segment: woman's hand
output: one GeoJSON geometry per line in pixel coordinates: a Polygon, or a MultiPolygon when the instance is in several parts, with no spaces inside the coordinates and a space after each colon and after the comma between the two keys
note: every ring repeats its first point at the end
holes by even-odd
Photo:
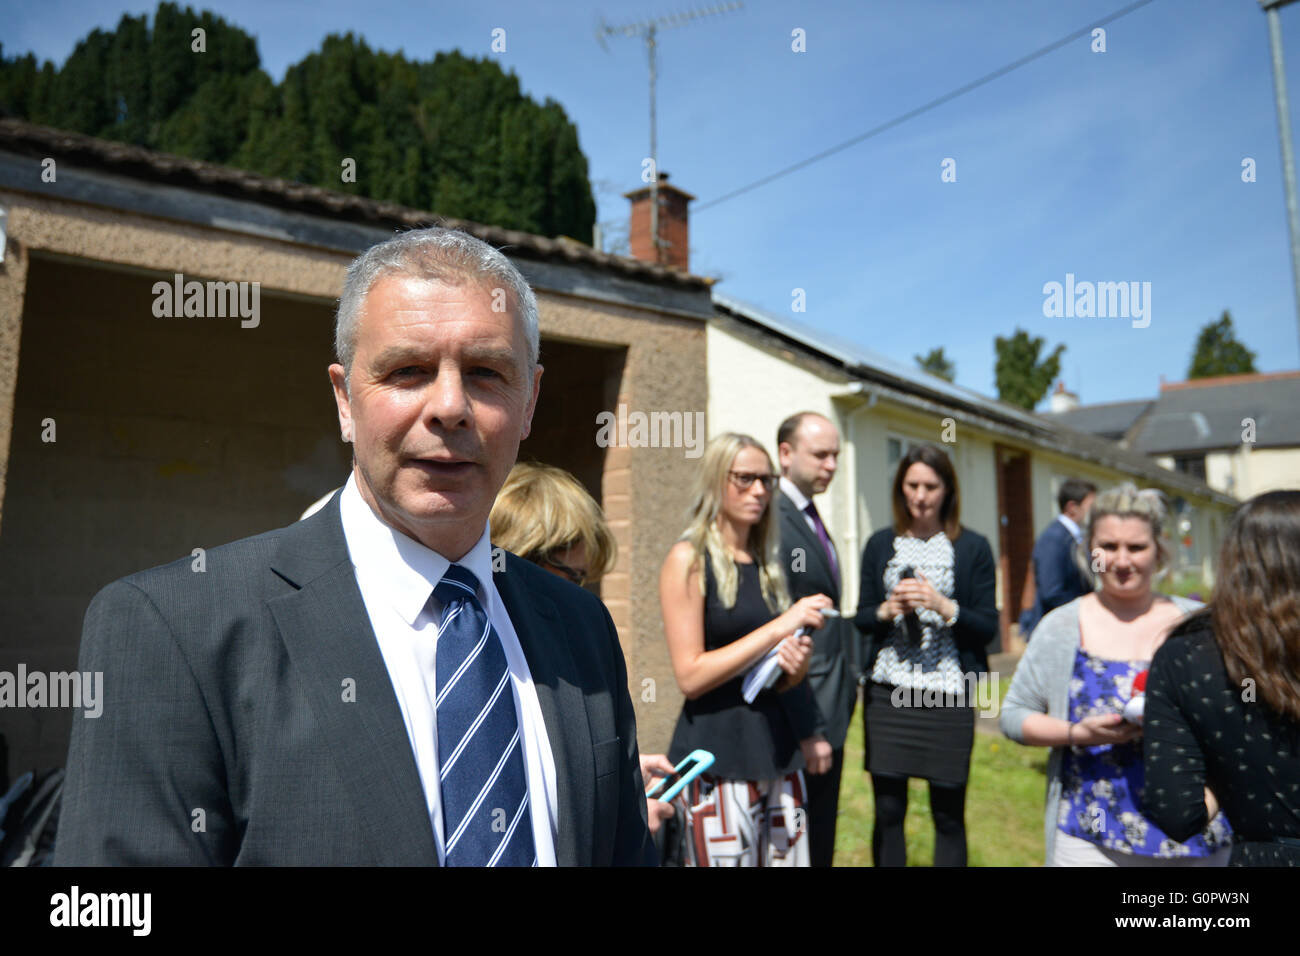
{"type": "Polygon", "coordinates": [[[915,578],[901,578],[889,596],[891,601],[896,600],[902,608],[901,613],[922,608],[936,612],[945,620],[949,619],[955,609],[954,604],[950,599],[940,594],[924,576],[918,572],[915,578]]]}
{"type": "Polygon", "coordinates": [[[1127,743],[1141,736],[1143,728],[1124,720],[1121,714],[1107,714],[1086,717],[1074,724],[1069,736],[1070,743],[1075,746],[1096,746],[1127,743]]]}
{"type": "Polygon", "coordinates": [[[800,747],[805,760],[807,772],[811,774],[822,774],[828,772],[831,768],[833,753],[831,746],[825,737],[821,735],[814,735],[800,741],[800,747]]]}
{"type": "Polygon", "coordinates": [[[805,597],[796,602],[773,622],[778,641],[792,634],[801,627],[806,627],[811,632],[824,626],[826,620],[819,610],[833,606],[834,602],[824,593],[805,597]]]}
{"type": "Polygon", "coordinates": [[[896,587],[883,602],[878,605],[876,615],[877,619],[883,621],[891,621],[905,613],[907,609],[901,600],[896,587]]]}
{"type": "Polygon", "coordinates": [[[778,647],[777,658],[780,667],[791,680],[789,682],[791,686],[800,682],[806,675],[812,654],[813,642],[811,636],[803,635],[797,638],[792,637],[783,641],[778,647]]]}

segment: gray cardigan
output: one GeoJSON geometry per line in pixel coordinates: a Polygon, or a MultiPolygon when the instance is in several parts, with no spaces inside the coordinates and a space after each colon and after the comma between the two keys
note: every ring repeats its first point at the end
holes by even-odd
{"type": "MultiPolygon", "coordinates": [[[[1006,736],[1023,744],[1023,722],[1028,715],[1036,713],[1067,720],[1069,700],[1069,684],[1076,652],[1080,646],[1079,603],[1081,597],[1048,613],[1036,627],[1016,670],[1000,712],[1000,727],[1006,736]]],[[[1053,856],[1059,802],[1062,790],[1061,770],[1064,748],[1053,747],[1047,765],[1047,786],[1045,806],[1045,859],[1049,864],[1053,856]]],[[[1203,606],[1200,602],[1172,595],[1171,600],[1186,614],[1203,606]]]]}

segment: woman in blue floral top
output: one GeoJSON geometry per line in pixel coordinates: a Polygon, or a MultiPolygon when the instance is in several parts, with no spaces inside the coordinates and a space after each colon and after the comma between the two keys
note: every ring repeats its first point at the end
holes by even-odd
{"type": "Polygon", "coordinates": [[[1222,813],[1186,842],[1173,841],[1143,814],[1143,744],[1139,703],[1147,666],[1171,627],[1198,603],[1154,592],[1152,584],[1168,562],[1162,533],[1166,510],[1158,492],[1125,485],[1100,494],[1089,515],[1083,540],[1089,560],[1083,562],[1099,585],[1096,591],[1049,613],[1036,630],[1017,669],[1001,713],[1003,731],[1023,744],[1053,747],[1049,763],[1046,826],[1047,864],[1062,866],[1227,865],[1231,830],[1222,813]]]}

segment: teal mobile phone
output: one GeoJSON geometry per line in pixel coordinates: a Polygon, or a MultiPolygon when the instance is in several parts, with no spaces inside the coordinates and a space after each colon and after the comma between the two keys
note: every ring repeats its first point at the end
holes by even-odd
{"type": "Polygon", "coordinates": [[[709,751],[697,749],[686,756],[675,768],[673,773],[659,781],[645,796],[667,802],[674,799],[684,790],[686,786],[714,763],[715,757],[709,751]]]}

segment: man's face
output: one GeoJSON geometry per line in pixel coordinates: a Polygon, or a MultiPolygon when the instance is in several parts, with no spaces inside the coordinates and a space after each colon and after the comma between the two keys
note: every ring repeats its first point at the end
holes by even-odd
{"type": "Polygon", "coordinates": [[[838,432],[828,420],[815,415],[807,415],[802,420],[793,437],[793,443],[782,443],[778,450],[782,472],[808,499],[825,491],[835,473],[840,449],[838,432]]]}
{"type": "Polygon", "coordinates": [[[523,330],[510,312],[493,312],[491,291],[470,280],[458,285],[401,275],[387,275],[376,281],[367,295],[357,329],[356,346],[349,384],[340,365],[330,367],[343,436],[354,443],[356,479],[361,495],[386,523],[454,561],[464,556],[481,535],[493,501],[515,461],[520,441],[529,434],[542,372],[540,365],[529,375],[527,344],[523,330]]]}

